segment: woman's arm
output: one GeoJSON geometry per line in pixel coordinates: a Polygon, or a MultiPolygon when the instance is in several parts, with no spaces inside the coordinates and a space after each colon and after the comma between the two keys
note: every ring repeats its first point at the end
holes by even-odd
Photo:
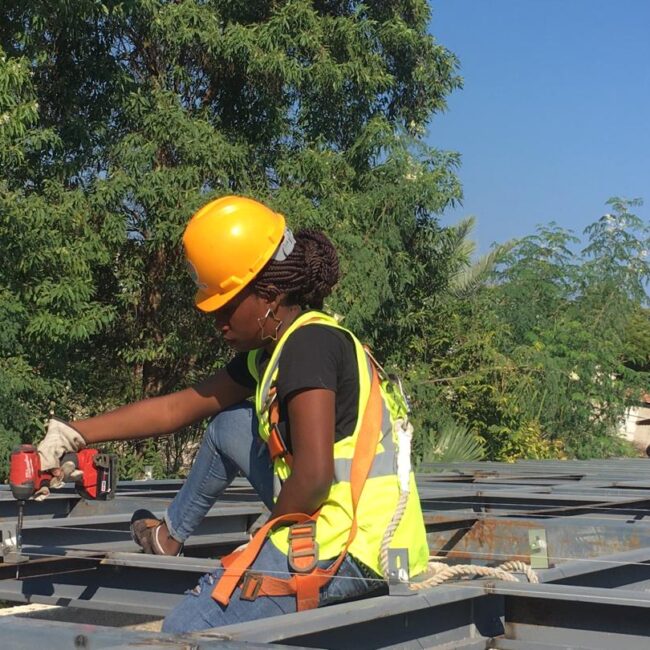
{"type": "Polygon", "coordinates": [[[335,424],[335,392],[328,389],[307,389],[290,394],[287,403],[293,453],[293,465],[291,474],[284,484],[272,512],[271,517],[276,517],[284,514],[300,512],[311,514],[321,507],[330,489],[334,471],[334,460],[333,455],[335,424]]]}
{"type": "Polygon", "coordinates": [[[183,390],[163,396],[145,399],[98,416],[71,423],[82,435],[88,444],[112,440],[140,439],[172,433],[201,419],[215,415],[224,409],[246,399],[251,395],[251,389],[242,386],[232,379],[226,370],[222,369],[202,382],[183,390]]]}

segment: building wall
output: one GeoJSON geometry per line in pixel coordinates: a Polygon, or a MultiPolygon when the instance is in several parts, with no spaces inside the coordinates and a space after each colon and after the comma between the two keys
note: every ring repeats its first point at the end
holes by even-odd
{"type": "Polygon", "coordinates": [[[625,420],[620,430],[621,435],[638,447],[643,450],[647,449],[650,445],[650,424],[640,424],[641,421],[650,421],[650,404],[647,403],[642,406],[631,408],[626,412],[625,420]]]}

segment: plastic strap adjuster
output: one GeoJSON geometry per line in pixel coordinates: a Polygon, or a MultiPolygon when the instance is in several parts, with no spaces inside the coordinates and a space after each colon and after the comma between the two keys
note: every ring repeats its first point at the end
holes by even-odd
{"type": "Polygon", "coordinates": [[[318,544],[315,540],[316,534],[316,521],[306,521],[308,522],[294,524],[290,527],[288,536],[289,546],[288,560],[291,568],[295,571],[301,573],[306,573],[311,571],[317,566],[318,560],[318,544]],[[307,564],[294,561],[299,559],[312,557],[312,561],[307,564]]]}
{"type": "Polygon", "coordinates": [[[260,573],[248,571],[246,571],[244,575],[241,587],[240,600],[253,601],[257,598],[263,582],[263,577],[260,573]]]}

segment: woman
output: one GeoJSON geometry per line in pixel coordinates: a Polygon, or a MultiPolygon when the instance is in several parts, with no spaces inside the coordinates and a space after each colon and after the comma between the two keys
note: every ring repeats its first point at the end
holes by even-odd
{"type": "Polygon", "coordinates": [[[183,238],[188,267],[197,286],[196,307],[214,314],[215,323],[236,354],[228,366],[196,385],[172,394],[144,400],[96,417],[70,423],[52,420],[39,450],[44,468],[57,468],[62,454],[102,441],[143,438],[168,434],[199,420],[212,418],[188,478],[160,522],[146,511],[134,514],[131,533],[146,553],[178,555],[183,544],[239,470],[243,471],[272,513],[270,519],[243,551],[231,554],[213,574],[204,576],[164,621],[163,631],[187,632],[320,606],[383,589],[382,559],[388,546],[408,549],[411,575],[425,570],[428,552],[420,505],[410,468],[399,480],[397,473],[398,430],[405,414],[403,400],[379,374],[357,339],[319,310],[339,278],[337,251],[322,233],[305,229],[295,235],[286,227],[284,217],[252,199],[230,196],[211,202],[190,219],[183,238]],[[399,504],[399,525],[387,536],[386,531],[399,504]]]}

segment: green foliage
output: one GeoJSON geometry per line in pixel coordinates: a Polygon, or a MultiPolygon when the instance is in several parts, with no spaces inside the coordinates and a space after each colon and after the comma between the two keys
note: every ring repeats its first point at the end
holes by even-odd
{"type": "MultiPolygon", "coordinates": [[[[383,348],[384,320],[419,300],[407,292],[444,284],[445,251],[435,215],[462,197],[455,171],[459,157],[433,150],[422,143],[427,121],[445,106],[446,95],[460,86],[456,58],[428,34],[429,8],[424,0],[367,3],[300,0],[233,2],[218,0],[99,0],[9,1],[3,4],[0,40],[5,56],[0,74],[0,116],[11,115],[0,129],[3,180],[0,231],[7,255],[1,295],[9,301],[0,313],[8,322],[7,405],[24,396],[24,420],[3,407],[1,417],[8,437],[34,439],[50,409],[65,417],[83,417],[133,399],[167,392],[196,381],[228,358],[210,319],[192,309],[194,288],[185,271],[179,237],[190,214],[210,198],[229,193],[256,196],[284,212],[293,227],[316,226],[329,232],[341,252],[345,278],[330,304],[364,338],[383,348]]],[[[122,465],[127,475],[136,474],[150,448],[139,447],[122,465]]],[[[168,452],[165,471],[177,471],[177,453],[160,440],[155,446],[168,452]]]]}
{"type": "MultiPolygon", "coordinates": [[[[556,262],[554,272],[565,277],[564,292],[559,292],[550,306],[547,324],[533,328],[529,337],[532,343],[519,351],[533,366],[548,374],[545,402],[540,412],[543,424],[565,433],[566,449],[580,457],[609,454],[621,447],[611,435],[620,423],[631,391],[638,392],[647,382],[647,375],[632,372],[624,366],[623,338],[631,318],[640,302],[645,299],[645,287],[650,276],[650,265],[642,252],[648,249],[648,229],[628,210],[639,202],[613,199],[608,202],[614,209],[614,214],[604,216],[585,230],[589,242],[580,256],[575,256],[576,263],[556,262]]],[[[541,397],[539,388],[529,381],[530,393],[541,397]]]]}
{"type": "Polygon", "coordinates": [[[165,470],[164,464],[156,440],[150,439],[140,443],[112,443],[106,447],[118,457],[118,474],[121,480],[142,480],[146,478],[159,479],[170,477],[165,470]]]}
{"type": "Polygon", "coordinates": [[[650,311],[646,308],[637,305],[633,310],[623,334],[623,357],[625,365],[633,370],[650,373],[650,311]]]}
{"type": "Polygon", "coordinates": [[[60,140],[52,131],[38,127],[38,106],[28,62],[25,58],[10,58],[0,49],[0,235],[3,246],[3,272],[0,285],[0,463],[6,468],[6,459],[14,443],[30,440],[40,432],[44,418],[54,404],[72,402],[77,398],[68,376],[71,365],[78,363],[77,374],[83,373],[84,363],[89,359],[87,343],[111,321],[114,308],[96,301],[93,274],[95,266],[107,262],[106,252],[90,226],[85,214],[87,203],[81,191],[66,188],[54,178],[35,188],[30,161],[38,156],[46,156],[60,145],[60,140]]]}
{"type": "MultiPolygon", "coordinates": [[[[0,464],[16,440],[36,440],[49,413],[82,418],[129,401],[174,390],[195,382],[228,358],[210,317],[193,310],[193,286],[184,269],[180,237],[188,217],[205,201],[231,192],[257,197],[286,214],[292,227],[321,227],[340,250],[343,278],[327,307],[346,316],[344,323],[373,345],[378,356],[403,374],[415,406],[417,455],[433,454],[428,432],[446,431],[444,421],[457,422],[455,431],[435,438],[438,447],[478,441],[488,458],[505,459],[619,454],[627,451],[612,433],[631,397],[648,384],[647,229],[632,212],[637,202],[611,199],[610,213],[589,227],[584,253],[575,254],[576,238],[553,224],[473,262],[470,219],[449,228],[441,227],[436,216],[461,200],[457,154],[435,150],[423,142],[427,123],[461,82],[456,58],[428,33],[429,9],[425,0],[380,0],[371,3],[312,0],[228,2],[221,0],[32,0],[7,0],[0,25],[0,228],[4,271],[0,281],[0,464]]],[[[123,476],[137,476],[150,464],[156,476],[180,474],[199,431],[200,425],[169,439],[120,448],[123,476]]]]}
{"type": "Polygon", "coordinates": [[[480,440],[469,429],[449,420],[441,424],[438,431],[430,433],[420,461],[422,465],[434,462],[443,462],[447,463],[465,461],[478,461],[484,457],[484,450],[480,440]]]}
{"type": "MultiPolygon", "coordinates": [[[[628,210],[639,202],[612,199],[609,203],[615,210],[586,229],[587,243],[582,253],[575,252],[577,238],[553,224],[514,244],[502,259],[493,280],[461,304],[452,296],[444,304],[439,323],[442,333],[429,341],[433,361],[423,385],[416,391],[421,401],[434,402],[483,438],[488,457],[498,459],[612,456],[633,453],[629,446],[616,435],[625,410],[648,382],[648,373],[630,363],[631,356],[644,358],[631,343],[630,329],[642,313],[650,267],[644,253],[648,248],[648,228],[628,210]]],[[[644,349],[640,338],[638,350],[644,349]]]]}

